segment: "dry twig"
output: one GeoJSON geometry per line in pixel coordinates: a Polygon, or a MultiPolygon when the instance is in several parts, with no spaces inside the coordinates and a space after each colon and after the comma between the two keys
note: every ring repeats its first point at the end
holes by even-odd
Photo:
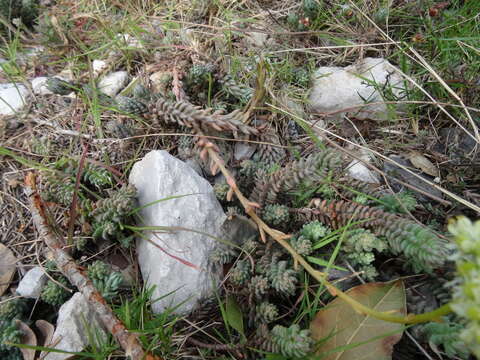
{"type": "Polygon", "coordinates": [[[116,316],[81,268],[75,262],[52,233],[46,220],[45,213],[45,206],[37,192],[35,174],[30,172],[25,179],[25,194],[29,197],[30,207],[32,218],[40,238],[44,240],[46,244],[53,254],[55,262],[57,266],[65,277],[85,296],[98,314],[103,324],[111,333],[119,344],[133,360],[160,360],[159,357],[149,354],[145,354],[137,335],[128,331],[124,325],[116,316]]]}

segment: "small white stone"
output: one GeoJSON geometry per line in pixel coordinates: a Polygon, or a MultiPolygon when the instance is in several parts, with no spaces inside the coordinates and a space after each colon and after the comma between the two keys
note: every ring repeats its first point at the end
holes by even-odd
{"type": "MultiPolygon", "coordinates": [[[[89,332],[93,335],[94,339],[98,334],[101,338],[106,339],[106,333],[99,316],[93,307],[81,293],[77,292],[72,298],[62,305],[59,311],[56,328],[52,340],[52,344],[46,344],[45,346],[54,348],[60,350],[71,352],[82,352],[89,344],[89,332]]],[[[47,360],[63,360],[71,358],[72,354],[50,352],[44,359],[47,360]]]]}
{"type": "Polygon", "coordinates": [[[26,103],[26,99],[28,95],[28,91],[26,87],[22,84],[18,83],[9,83],[5,84],[0,84],[0,115],[12,115],[23,108],[26,103]]]}
{"type": "Polygon", "coordinates": [[[46,83],[48,79],[48,77],[38,77],[31,80],[32,87],[34,94],[39,95],[50,95],[54,93],[48,89],[46,85],[46,83]]]}
{"type": "Polygon", "coordinates": [[[42,290],[48,278],[44,271],[41,267],[34,267],[26,273],[20,282],[16,291],[19,295],[28,298],[39,298],[42,290]]]}
{"type": "Polygon", "coordinates": [[[94,76],[96,77],[108,67],[108,63],[106,61],[97,59],[92,62],[92,68],[94,76]]]}
{"type": "Polygon", "coordinates": [[[118,72],[113,72],[105,76],[99,81],[98,86],[99,90],[103,93],[109,96],[113,97],[127,84],[128,80],[128,73],[125,71],[116,71],[118,72]]]}
{"type": "Polygon", "coordinates": [[[366,58],[346,68],[336,67],[320,67],[315,74],[313,86],[309,95],[310,109],[314,112],[327,114],[332,113],[329,117],[339,118],[347,114],[359,119],[370,119],[385,120],[395,115],[393,111],[385,104],[382,95],[377,89],[384,89],[400,100],[406,96],[407,90],[403,78],[388,61],[382,58],[366,58]],[[375,103],[369,105],[365,103],[375,103]]]}
{"type": "Polygon", "coordinates": [[[380,184],[380,182],[377,175],[373,172],[365,165],[361,162],[357,160],[353,160],[348,166],[347,169],[349,176],[354,179],[369,183],[380,184]]]}

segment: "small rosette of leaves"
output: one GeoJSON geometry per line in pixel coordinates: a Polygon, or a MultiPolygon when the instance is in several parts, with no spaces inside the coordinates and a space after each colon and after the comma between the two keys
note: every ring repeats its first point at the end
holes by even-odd
{"type": "Polygon", "coordinates": [[[2,359],[4,359],[3,354],[16,348],[5,343],[20,343],[20,338],[21,340],[22,333],[17,327],[15,320],[10,320],[8,321],[0,321],[0,355],[2,355],[2,359]]]}
{"type": "Polygon", "coordinates": [[[244,284],[248,281],[251,276],[252,272],[251,263],[247,260],[238,260],[230,272],[230,278],[229,278],[232,283],[239,286],[244,284]]]}
{"type": "Polygon", "coordinates": [[[239,83],[229,75],[226,75],[221,81],[222,89],[225,93],[232,97],[237,99],[242,103],[247,103],[252,97],[254,93],[253,89],[245,85],[239,83]]]}
{"type": "Polygon", "coordinates": [[[66,302],[70,295],[68,291],[62,286],[58,284],[59,283],[67,287],[69,282],[63,277],[59,277],[57,280],[58,283],[55,282],[51,280],[49,280],[43,289],[40,298],[45,302],[51,305],[55,306],[59,306],[66,302]]]}
{"type": "Polygon", "coordinates": [[[381,252],[387,249],[387,245],[385,241],[380,239],[376,236],[371,231],[364,229],[357,229],[350,232],[346,237],[342,245],[342,251],[350,253],[357,252],[370,252],[374,250],[381,252]]]}
{"type": "Polygon", "coordinates": [[[105,300],[109,301],[118,296],[119,287],[123,280],[121,273],[111,271],[108,265],[101,261],[96,261],[88,266],[87,273],[94,286],[102,295],[105,300]]]}
{"type": "Polygon", "coordinates": [[[87,163],[83,171],[82,176],[83,181],[94,186],[99,189],[107,187],[112,185],[112,177],[109,171],[103,167],[99,166],[89,163],[87,163]]]}
{"type": "Polygon", "coordinates": [[[51,176],[46,179],[44,191],[42,193],[42,198],[47,201],[52,201],[65,206],[69,206],[71,203],[74,195],[75,189],[75,184],[73,179],[67,176],[61,177],[51,176]]]}
{"type": "Polygon", "coordinates": [[[302,256],[306,256],[310,255],[313,251],[313,248],[312,241],[308,238],[302,235],[301,235],[297,237],[293,237],[290,241],[290,243],[293,248],[298,254],[302,256]]]}
{"type": "Polygon", "coordinates": [[[281,294],[289,296],[295,294],[296,285],[298,281],[297,276],[297,272],[291,268],[290,269],[287,261],[282,260],[277,262],[272,262],[268,271],[268,277],[271,283],[271,287],[281,294]]]}
{"type": "Polygon", "coordinates": [[[47,79],[46,84],[46,88],[55,94],[62,95],[67,95],[73,92],[74,91],[78,90],[78,86],[75,84],[71,82],[63,80],[59,78],[53,77],[47,79]]]}
{"type": "Polygon", "coordinates": [[[459,357],[462,359],[468,359],[470,354],[464,342],[459,335],[465,328],[463,324],[455,323],[448,321],[444,322],[432,322],[424,325],[423,330],[428,339],[429,343],[433,344],[436,346],[442,346],[444,351],[448,357],[453,359],[459,357]]]}
{"type": "Polygon", "coordinates": [[[480,357],[480,316],[479,318],[480,299],[480,219],[474,223],[465,217],[460,217],[454,222],[448,225],[448,229],[453,236],[456,243],[458,251],[453,257],[456,262],[458,283],[453,294],[453,299],[451,306],[455,313],[467,321],[465,328],[460,334],[460,339],[464,341],[469,347],[476,357],[480,357]]]}
{"type": "Polygon", "coordinates": [[[204,64],[198,63],[191,66],[187,75],[187,83],[190,85],[197,85],[195,86],[203,85],[208,82],[210,78],[212,78],[215,67],[213,64],[204,64]]]}
{"type": "Polygon", "coordinates": [[[278,324],[271,330],[271,337],[272,341],[277,347],[280,353],[285,356],[291,358],[300,358],[306,356],[311,351],[314,341],[310,336],[310,330],[301,330],[297,324],[293,324],[287,328],[278,324]]]}
{"type": "Polygon", "coordinates": [[[130,114],[139,115],[143,114],[147,112],[148,108],[143,102],[136,98],[129,97],[120,95],[117,95],[114,100],[115,100],[115,105],[116,109],[122,112],[130,114]]]}
{"type": "Polygon", "coordinates": [[[302,236],[308,239],[312,242],[315,243],[330,233],[330,229],[318,221],[313,221],[303,225],[303,226],[300,232],[301,236],[302,236]]]}
{"type": "Polygon", "coordinates": [[[125,239],[130,237],[124,233],[122,224],[128,224],[130,215],[135,208],[136,204],[136,190],[133,185],[129,185],[123,187],[115,192],[111,192],[110,197],[98,201],[91,215],[93,219],[92,227],[94,228],[93,234],[94,238],[113,239],[125,239]]]}
{"type": "Polygon", "coordinates": [[[268,289],[269,291],[270,286],[268,278],[265,277],[260,275],[259,275],[252,277],[249,284],[249,290],[254,294],[257,299],[262,298],[265,294],[266,296],[268,289]]]}
{"type": "Polygon", "coordinates": [[[262,212],[262,217],[264,221],[268,224],[272,226],[276,226],[285,225],[290,219],[290,213],[288,207],[280,204],[270,204],[265,206],[262,212]]]}
{"type": "Polygon", "coordinates": [[[310,74],[308,70],[304,68],[295,68],[293,71],[293,80],[294,84],[299,86],[303,88],[307,88],[309,84],[310,80],[310,74]]]}
{"type": "Polygon", "coordinates": [[[238,252],[233,247],[227,246],[218,246],[211,252],[210,257],[210,261],[216,264],[222,265],[230,263],[238,256],[238,252]]]}
{"type": "Polygon", "coordinates": [[[215,184],[213,188],[215,196],[216,196],[219,201],[224,202],[227,200],[227,195],[230,189],[230,187],[228,184],[224,183],[217,183],[219,184],[215,184]]]}
{"type": "Polygon", "coordinates": [[[279,314],[277,306],[271,303],[267,302],[262,302],[261,304],[256,307],[256,319],[261,322],[265,323],[269,323],[273,321],[277,318],[279,314]]]}
{"type": "Polygon", "coordinates": [[[26,299],[22,298],[18,298],[10,299],[2,298],[0,306],[0,321],[10,321],[14,319],[23,319],[25,314],[28,309],[27,303],[26,299]]]}
{"type": "Polygon", "coordinates": [[[414,211],[418,204],[416,199],[412,193],[404,191],[394,195],[390,194],[383,196],[379,199],[380,203],[380,208],[384,209],[385,211],[397,213],[405,213],[408,211],[414,211]]]}

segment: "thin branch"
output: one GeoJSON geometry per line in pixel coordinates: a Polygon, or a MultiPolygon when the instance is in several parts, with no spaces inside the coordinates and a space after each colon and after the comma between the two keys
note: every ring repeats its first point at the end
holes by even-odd
{"type": "Polygon", "coordinates": [[[206,148],[211,160],[216,163],[226,180],[244,208],[246,212],[256,223],[265,242],[265,234],[269,235],[284,248],[289,252],[295,261],[302,265],[309,274],[320,283],[326,287],[333,296],[337,296],[347,303],[360,313],[379,319],[390,322],[406,324],[412,324],[432,321],[451,312],[451,308],[449,304],[444,305],[434,311],[417,315],[397,316],[393,315],[389,312],[383,312],[377,311],[364,305],[337,288],[326,279],[326,274],[314,269],[309,263],[292,248],[290,244],[285,240],[291,236],[279,231],[271,228],[261,220],[261,218],[256,214],[254,209],[257,204],[250,202],[241,192],[235,182],[234,178],[226,168],[223,161],[213,148],[206,148]]]}
{"type": "Polygon", "coordinates": [[[57,266],[65,277],[87,298],[99,316],[103,324],[114,337],[119,344],[133,360],[162,360],[158,357],[150,354],[145,354],[140,342],[137,334],[131,333],[127,330],[123,323],[118,319],[84,272],[63,248],[63,246],[51,232],[45,216],[45,206],[37,192],[35,174],[33,173],[28,173],[25,179],[25,186],[24,191],[29,199],[33,222],[38,232],[39,238],[43,239],[50,250],[53,254],[55,262],[57,266]]]}

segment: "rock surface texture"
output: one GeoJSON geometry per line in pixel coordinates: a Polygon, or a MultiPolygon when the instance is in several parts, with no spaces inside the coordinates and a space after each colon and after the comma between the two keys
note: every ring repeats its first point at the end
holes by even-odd
{"type": "Polygon", "coordinates": [[[128,80],[128,73],[125,71],[118,71],[109,74],[105,76],[99,81],[98,86],[99,90],[103,93],[109,96],[114,96],[127,84],[128,80]]]}
{"type": "Polygon", "coordinates": [[[23,108],[26,103],[26,98],[28,94],[27,88],[23,85],[19,83],[9,83],[5,84],[0,84],[0,115],[12,115],[19,110],[23,108]]]}
{"type": "MultiPolygon", "coordinates": [[[[52,343],[51,347],[61,350],[72,352],[79,352],[85,349],[89,343],[88,331],[95,338],[98,334],[106,339],[106,333],[102,325],[98,315],[81,293],[77,292],[72,298],[62,305],[59,311],[56,328],[52,339],[52,343]]],[[[48,360],[62,360],[73,357],[71,354],[57,353],[51,352],[43,359],[48,360]]]]}
{"type": "MultiPolygon", "coordinates": [[[[221,236],[221,229],[226,217],[214,194],[211,185],[184,162],[172,156],[167,151],[152,151],[133,166],[129,180],[138,189],[138,198],[140,206],[173,196],[188,195],[183,197],[162,201],[145,207],[140,211],[144,226],[159,226],[180,227],[197,231],[214,236],[221,236]]],[[[152,298],[164,297],[152,305],[153,310],[158,313],[171,306],[182,304],[176,309],[176,313],[184,313],[193,309],[197,301],[212,292],[212,287],[216,285],[221,274],[215,273],[209,263],[209,255],[217,243],[215,239],[197,232],[183,230],[170,233],[148,232],[144,235],[153,242],[141,238],[137,240],[137,249],[140,267],[144,279],[149,286],[156,285],[152,298]]]]}
{"type": "MultiPolygon", "coordinates": [[[[419,189],[439,198],[442,198],[442,192],[419,179],[415,176],[394,163],[385,161],[383,170],[389,175],[396,177],[404,182],[414,186],[419,189]]],[[[404,166],[419,176],[433,182],[433,177],[429,176],[414,168],[412,164],[409,160],[397,155],[392,155],[388,158],[399,164],[404,166]]],[[[393,180],[391,182],[392,189],[397,192],[405,190],[403,185],[393,180]]],[[[429,201],[428,197],[418,192],[413,192],[416,198],[421,201],[429,201]]]]}
{"type": "Polygon", "coordinates": [[[352,116],[359,119],[366,119],[385,120],[395,114],[382,102],[386,101],[385,94],[389,94],[390,100],[401,100],[406,94],[406,89],[403,77],[398,73],[388,61],[382,58],[366,58],[348,67],[321,67],[315,72],[313,84],[309,97],[311,111],[319,113],[335,113],[330,116],[338,118],[347,113],[352,116]],[[376,103],[366,106],[359,106],[367,103],[376,103]]]}
{"type": "Polygon", "coordinates": [[[31,80],[32,87],[34,94],[39,95],[50,95],[54,93],[48,89],[46,85],[48,78],[49,77],[38,77],[31,80]]]}
{"type": "Polygon", "coordinates": [[[27,298],[39,298],[42,290],[48,278],[44,271],[41,267],[34,267],[27,272],[20,282],[16,291],[20,295],[27,298]]]}

